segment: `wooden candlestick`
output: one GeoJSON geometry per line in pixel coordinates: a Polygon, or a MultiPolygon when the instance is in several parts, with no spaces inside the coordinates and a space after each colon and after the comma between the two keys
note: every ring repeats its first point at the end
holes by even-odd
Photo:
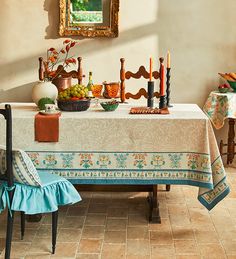
{"type": "Polygon", "coordinates": [[[164,59],[162,56],[159,60],[160,60],[160,73],[159,71],[160,75],[160,89],[159,93],[160,91],[160,96],[163,96],[164,94],[164,78],[165,74],[163,73],[165,73],[164,68],[164,63],[163,65],[164,59]]]}
{"type": "Polygon", "coordinates": [[[148,81],[148,94],[147,103],[147,107],[153,108],[154,102],[154,81],[148,81]]]}
{"type": "Polygon", "coordinates": [[[167,72],[166,77],[167,77],[166,86],[167,84],[166,93],[166,103],[167,107],[172,107],[172,105],[170,103],[170,76],[171,76],[170,72],[171,68],[167,68],[167,72]]]}
{"type": "Polygon", "coordinates": [[[159,108],[160,109],[162,109],[167,107],[166,104],[166,97],[167,96],[163,95],[161,97],[160,95],[159,108]]]}

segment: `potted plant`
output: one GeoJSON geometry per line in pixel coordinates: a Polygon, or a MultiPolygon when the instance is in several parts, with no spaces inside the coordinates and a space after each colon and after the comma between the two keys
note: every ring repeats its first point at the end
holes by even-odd
{"type": "Polygon", "coordinates": [[[69,55],[70,49],[74,47],[78,42],[67,39],[63,43],[63,47],[58,51],[52,47],[47,50],[47,56],[45,61],[42,57],[38,59],[43,63],[40,70],[39,69],[40,77],[41,81],[40,81],[33,87],[32,92],[32,97],[33,101],[37,104],[40,99],[46,97],[51,99],[56,100],[58,94],[58,90],[55,84],[60,84],[60,79],[64,80],[64,78],[60,77],[60,73],[66,68],[72,64],[76,64],[76,59],[69,55]]]}

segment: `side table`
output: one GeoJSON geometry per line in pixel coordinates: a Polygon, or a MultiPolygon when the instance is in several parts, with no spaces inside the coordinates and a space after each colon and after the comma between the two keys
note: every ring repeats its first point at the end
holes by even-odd
{"type": "Polygon", "coordinates": [[[228,137],[227,144],[224,144],[223,140],[220,141],[220,147],[219,147],[221,155],[227,155],[227,164],[231,164],[233,161],[235,154],[236,154],[235,149],[236,144],[234,139],[235,137],[235,132],[236,108],[236,93],[232,92],[226,93],[220,93],[217,91],[212,91],[209,95],[203,109],[211,121],[213,125],[216,129],[221,129],[224,125],[224,120],[228,119],[229,128],[228,129],[228,137]],[[227,152],[223,151],[224,147],[227,147],[227,152]]]}

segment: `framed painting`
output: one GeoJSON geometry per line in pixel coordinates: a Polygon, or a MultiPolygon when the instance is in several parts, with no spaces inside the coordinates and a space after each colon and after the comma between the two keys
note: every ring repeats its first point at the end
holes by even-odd
{"type": "Polygon", "coordinates": [[[118,37],[118,24],[119,16],[118,18],[119,8],[119,0],[60,0],[60,17],[59,34],[62,36],[72,36],[97,37],[118,37]]]}

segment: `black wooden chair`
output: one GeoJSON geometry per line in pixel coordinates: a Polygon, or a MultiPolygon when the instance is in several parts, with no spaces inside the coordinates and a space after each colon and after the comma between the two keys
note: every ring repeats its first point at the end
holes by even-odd
{"type": "MultiPolygon", "coordinates": [[[[13,174],[12,157],[12,120],[11,109],[10,105],[5,105],[5,109],[0,109],[0,115],[1,113],[4,117],[6,121],[6,167],[7,169],[4,175],[1,175],[1,180],[6,180],[7,182],[7,190],[9,197],[9,205],[11,204],[13,196],[14,190],[13,174]]],[[[13,226],[14,215],[14,211],[11,212],[9,208],[7,216],[7,227],[6,242],[5,255],[5,259],[11,258],[10,257],[11,245],[13,226]]]]}
{"type": "Polygon", "coordinates": [[[12,121],[11,106],[7,103],[4,109],[0,109],[0,113],[4,116],[6,123],[6,145],[5,152],[6,170],[0,174],[0,184],[2,197],[0,197],[1,201],[4,199],[6,204],[0,208],[0,212],[7,205],[8,209],[7,218],[7,229],[6,236],[5,255],[5,259],[9,259],[10,257],[13,227],[14,215],[14,211],[21,211],[21,240],[24,236],[25,224],[25,214],[30,214],[32,213],[27,213],[27,209],[21,209],[19,200],[20,198],[23,204],[28,203],[30,208],[34,207],[34,203],[45,201],[45,205],[48,201],[44,190],[51,186],[53,190],[49,197],[53,204],[47,204],[47,208],[46,212],[44,207],[41,211],[35,211],[33,214],[41,213],[52,212],[52,253],[55,253],[57,231],[58,213],[58,205],[72,204],[81,200],[80,196],[72,184],[62,177],[56,175],[52,175],[46,172],[42,174],[39,173],[39,177],[42,182],[42,186],[32,186],[16,182],[14,178],[15,173],[13,164],[14,158],[14,151],[12,148],[12,121]],[[21,188],[28,188],[32,191],[39,194],[34,200],[21,194],[21,188]],[[64,190],[61,190],[64,186],[64,190]]]}

